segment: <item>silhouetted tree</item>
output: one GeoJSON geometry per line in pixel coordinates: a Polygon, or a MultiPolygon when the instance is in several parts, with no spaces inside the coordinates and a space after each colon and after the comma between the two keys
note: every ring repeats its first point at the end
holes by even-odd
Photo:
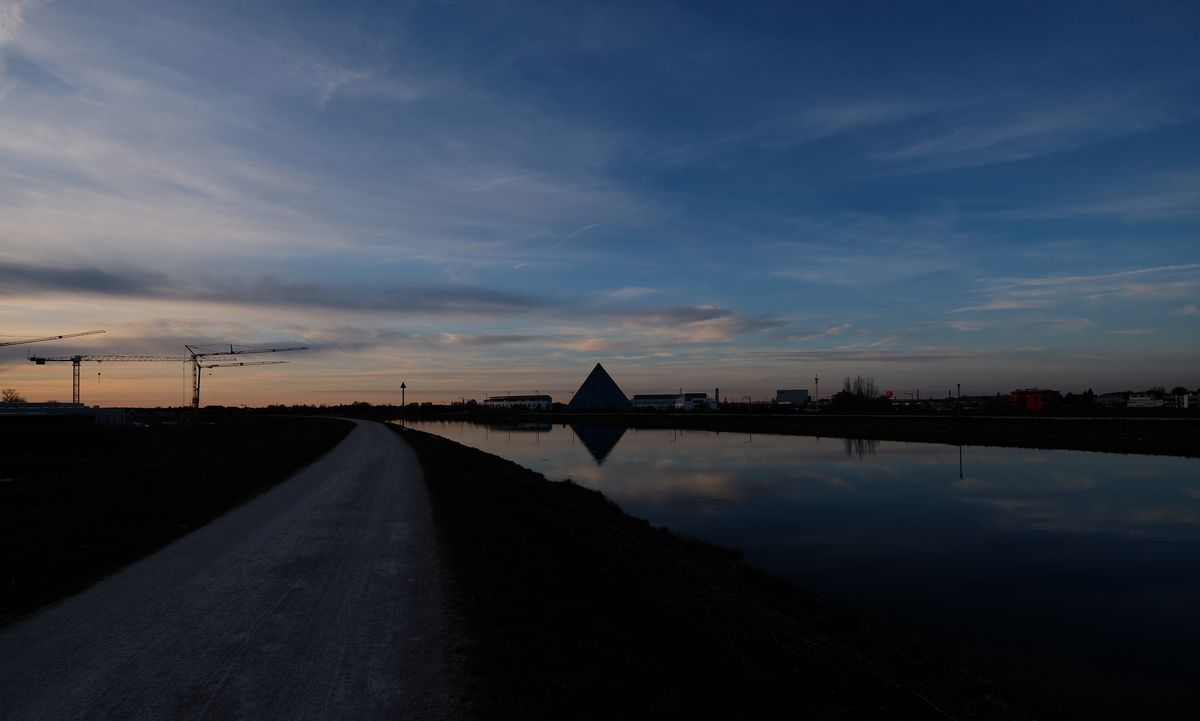
{"type": "Polygon", "coordinates": [[[8,404],[21,403],[25,403],[26,399],[14,388],[7,388],[0,391],[0,403],[8,404]]]}
{"type": "Polygon", "coordinates": [[[860,410],[887,407],[889,403],[888,399],[881,396],[873,378],[865,378],[859,374],[853,381],[847,376],[844,381],[842,390],[833,396],[832,401],[835,408],[860,410]]]}
{"type": "Polygon", "coordinates": [[[1072,393],[1068,393],[1063,397],[1062,402],[1064,406],[1090,407],[1095,403],[1095,394],[1092,388],[1088,388],[1084,393],[1076,395],[1072,393]]]}
{"type": "Polygon", "coordinates": [[[1171,394],[1176,395],[1186,395],[1190,392],[1187,389],[1181,386],[1177,386],[1172,389],[1171,394]]]}

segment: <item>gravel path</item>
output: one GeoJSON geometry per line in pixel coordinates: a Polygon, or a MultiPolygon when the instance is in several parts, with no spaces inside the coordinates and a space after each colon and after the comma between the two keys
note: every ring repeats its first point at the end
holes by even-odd
{"type": "Polygon", "coordinates": [[[455,717],[455,680],[428,500],[415,455],[397,435],[378,423],[361,422],[335,450],[275,488],[72,598],[0,631],[0,719],[446,719],[455,717]]]}

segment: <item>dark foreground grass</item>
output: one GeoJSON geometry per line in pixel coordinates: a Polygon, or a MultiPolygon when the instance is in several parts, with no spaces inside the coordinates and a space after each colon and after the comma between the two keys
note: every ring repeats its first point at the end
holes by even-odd
{"type": "Polygon", "coordinates": [[[336,445],[353,427],[348,421],[316,418],[236,418],[198,427],[106,428],[58,419],[8,420],[0,424],[0,586],[0,624],[74,592],[157,549],[278,482],[336,445]]]}
{"type": "Polygon", "coordinates": [[[736,552],[680,537],[628,516],[598,493],[570,483],[556,483],[508,461],[429,434],[399,430],[419,455],[429,488],[455,607],[467,633],[468,707],[481,719],[1015,719],[1028,717],[1005,702],[995,684],[952,663],[930,647],[891,637],[857,615],[796,591],[783,582],[747,566],[736,552]]]}

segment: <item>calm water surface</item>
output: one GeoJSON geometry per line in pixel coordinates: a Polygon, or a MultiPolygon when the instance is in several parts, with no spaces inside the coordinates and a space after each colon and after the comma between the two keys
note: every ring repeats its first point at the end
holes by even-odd
{"type": "Polygon", "coordinates": [[[405,424],[508,458],[556,480],[568,478],[602,492],[632,514],[673,530],[744,550],[749,561],[823,595],[845,601],[1028,684],[1093,703],[1121,718],[1137,708],[1143,718],[1200,718],[1200,562],[1200,459],[797,437],[565,425],[500,428],[465,423],[425,422],[405,424]]]}

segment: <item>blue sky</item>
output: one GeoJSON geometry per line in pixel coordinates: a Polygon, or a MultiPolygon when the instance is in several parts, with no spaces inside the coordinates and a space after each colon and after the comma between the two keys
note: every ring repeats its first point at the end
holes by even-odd
{"type": "MultiPolygon", "coordinates": [[[[538,390],[566,399],[597,360],[631,393],[720,386],[724,395],[756,395],[861,373],[896,391],[992,393],[1027,386],[1106,390],[1200,382],[1200,7],[1192,3],[792,3],[92,2],[0,0],[0,333],[18,337],[106,327],[108,333],[40,352],[179,353],[184,342],[310,344],[286,366],[223,373],[209,384],[211,403],[389,401],[403,379],[417,401],[538,390]]],[[[112,365],[84,391],[86,401],[156,405],[180,402],[180,370],[112,365]]],[[[25,363],[23,345],[0,354],[0,384],[41,400],[69,394],[69,375],[25,363]]]]}

